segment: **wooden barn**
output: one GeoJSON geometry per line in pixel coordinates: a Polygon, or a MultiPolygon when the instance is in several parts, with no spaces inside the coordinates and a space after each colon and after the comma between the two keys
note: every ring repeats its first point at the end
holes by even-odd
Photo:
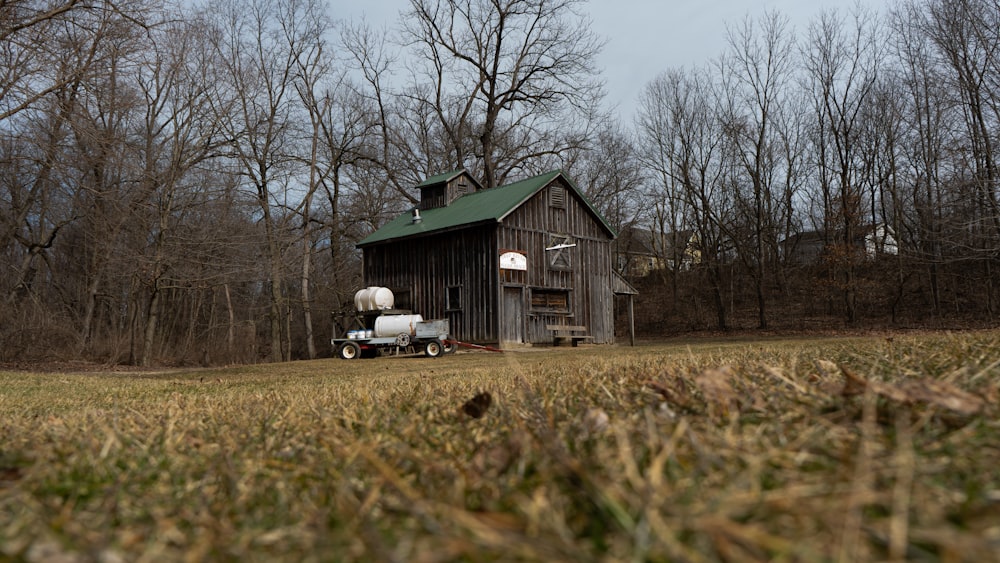
{"type": "Polygon", "coordinates": [[[363,278],[367,286],[384,286],[394,291],[396,308],[409,309],[426,317],[449,319],[453,337],[462,341],[511,347],[529,344],[553,343],[556,336],[576,336],[575,342],[614,343],[614,292],[633,292],[613,273],[611,243],[616,234],[573,183],[559,170],[493,189],[484,189],[465,169],[432,177],[418,185],[421,195],[419,206],[390,222],[357,244],[363,252],[363,278]]]}

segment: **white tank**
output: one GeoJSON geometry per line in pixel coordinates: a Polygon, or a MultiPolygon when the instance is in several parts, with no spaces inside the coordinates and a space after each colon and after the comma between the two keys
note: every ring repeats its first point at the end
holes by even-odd
{"type": "Polygon", "coordinates": [[[356,292],[354,300],[356,308],[359,312],[374,311],[394,308],[394,296],[389,288],[373,286],[362,289],[356,292]]]}
{"type": "Polygon", "coordinates": [[[417,314],[411,315],[383,315],[376,318],[374,325],[374,336],[383,338],[386,337],[393,337],[401,333],[405,333],[411,336],[415,334],[417,322],[418,323],[423,321],[422,315],[417,314]]]}

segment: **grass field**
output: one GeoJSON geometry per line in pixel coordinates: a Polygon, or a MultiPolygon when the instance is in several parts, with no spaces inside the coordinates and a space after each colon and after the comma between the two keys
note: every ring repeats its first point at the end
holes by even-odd
{"type": "Polygon", "coordinates": [[[593,346],[504,353],[472,352],[431,359],[421,357],[318,361],[191,371],[46,373],[0,372],[0,559],[39,561],[285,560],[476,561],[826,561],[905,560],[983,561],[1000,559],[1000,332],[885,337],[668,343],[634,348],[593,346]],[[484,390],[493,398],[485,412],[463,411],[465,403],[484,390]]]}

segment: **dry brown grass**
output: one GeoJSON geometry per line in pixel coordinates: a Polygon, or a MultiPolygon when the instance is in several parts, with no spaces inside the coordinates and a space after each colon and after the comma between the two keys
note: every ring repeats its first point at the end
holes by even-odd
{"type": "Polygon", "coordinates": [[[287,560],[291,561],[612,560],[727,561],[996,560],[1000,550],[1000,441],[998,417],[1000,333],[816,340],[720,341],[638,347],[587,347],[501,354],[471,353],[438,358],[385,358],[349,362],[334,360],[185,372],[98,374],[0,372],[0,557],[38,561],[287,560]],[[469,418],[462,406],[481,390],[493,398],[482,418],[469,418]]]}

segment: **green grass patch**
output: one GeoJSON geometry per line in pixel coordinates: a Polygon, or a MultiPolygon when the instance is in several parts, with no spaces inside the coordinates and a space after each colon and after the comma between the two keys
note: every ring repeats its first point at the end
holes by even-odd
{"type": "Polygon", "coordinates": [[[0,558],[43,560],[61,556],[76,561],[228,560],[271,561],[387,560],[428,561],[473,560],[797,561],[913,559],[990,560],[1000,551],[1000,462],[1000,332],[811,340],[707,341],[628,347],[591,346],[497,354],[473,351],[431,360],[423,357],[319,361],[192,371],[125,373],[0,373],[0,558]],[[470,418],[461,407],[481,390],[493,398],[482,418],[470,418]]]}

